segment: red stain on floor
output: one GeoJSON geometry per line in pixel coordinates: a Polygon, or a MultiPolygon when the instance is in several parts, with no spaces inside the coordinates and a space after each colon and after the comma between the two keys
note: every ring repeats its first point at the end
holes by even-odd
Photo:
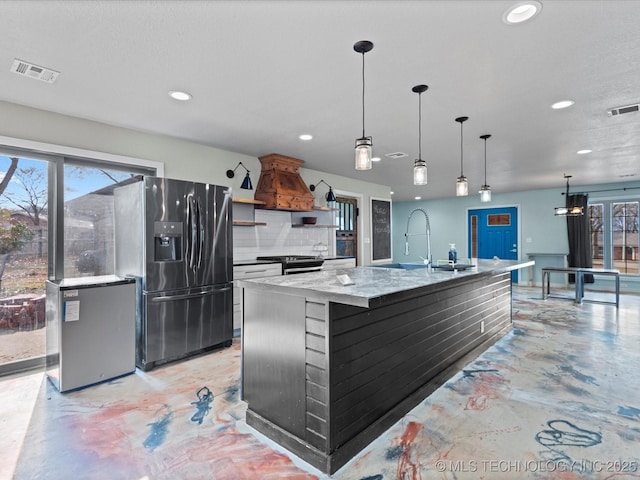
{"type": "Polygon", "coordinates": [[[194,463],[206,466],[210,469],[211,478],[234,480],[264,478],[281,478],[307,480],[317,480],[318,477],[298,468],[287,455],[275,451],[265,445],[258,442],[253,435],[238,432],[230,427],[223,435],[219,435],[209,438],[201,437],[194,441],[189,442],[186,457],[189,463],[194,463]]]}
{"type": "Polygon", "coordinates": [[[487,398],[482,396],[473,396],[468,398],[464,408],[466,410],[485,410],[487,405],[487,398]]]}
{"type": "Polygon", "coordinates": [[[422,429],[422,424],[412,421],[407,424],[407,425],[400,439],[400,445],[402,449],[402,452],[398,462],[397,477],[398,480],[421,480],[421,472],[420,474],[421,465],[418,460],[411,458],[414,456],[413,443],[419,433],[422,429]]]}
{"type": "Polygon", "coordinates": [[[472,395],[468,399],[465,405],[465,410],[484,410],[487,408],[489,399],[499,399],[498,387],[504,383],[504,380],[498,375],[491,373],[484,373],[474,380],[472,395]]]}

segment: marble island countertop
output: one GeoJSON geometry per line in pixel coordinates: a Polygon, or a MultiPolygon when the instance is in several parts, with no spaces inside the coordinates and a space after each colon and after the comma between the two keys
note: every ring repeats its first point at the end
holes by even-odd
{"type": "Polygon", "coordinates": [[[391,297],[420,295],[423,290],[442,288],[445,283],[455,284],[472,276],[497,274],[534,265],[534,261],[521,261],[472,259],[474,268],[461,271],[445,271],[428,268],[385,268],[381,266],[371,266],[284,276],[239,280],[237,286],[313,298],[362,307],[370,307],[383,304],[391,297]],[[355,284],[343,286],[338,280],[337,274],[347,274],[355,284]]]}

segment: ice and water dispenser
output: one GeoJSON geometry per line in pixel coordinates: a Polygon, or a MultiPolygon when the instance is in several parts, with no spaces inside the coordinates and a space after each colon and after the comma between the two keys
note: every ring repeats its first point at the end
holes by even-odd
{"type": "Polygon", "coordinates": [[[182,222],[155,222],[154,227],[154,261],[182,261],[182,256],[183,226],[182,222]]]}

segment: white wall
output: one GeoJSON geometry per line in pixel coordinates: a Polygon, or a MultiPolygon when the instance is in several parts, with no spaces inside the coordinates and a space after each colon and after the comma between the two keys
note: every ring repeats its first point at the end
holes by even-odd
{"type": "MultiPolygon", "coordinates": [[[[310,227],[298,228],[292,225],[300,222],[298,215],[283,211],[263,210],[255,210],[255,221],[266,223],[266,225],[253,227],[237,226],[233,227],[234,261],[253,260],[258,256],[293,255],[320,255],[327,257],[335,255],[335,229],[310,227]]],[[[319,223],[325,224],[333,219],[319,219],[319,223]]],[[[329,212],[319,212],[329,218],[329,212]]],[[[316,217],[317,213],[307,215],[316,217]]]]}
{"type": "MultiPolygon", "coordinates": [[[[0,101],[0,136],[73,148],[158,162],[164,164],[164,177],[231,186],[234,190],[234,196],[252,198],[252,192],[239,189],[243,176],[240,168],[234,179],[227,179],[225,171],[232,169],[241,161],[250,170],[253,182],[256,186],[262,166],[257,158],[179,139],[111,126],[96,122],[0,101]]],[[[342,177],[302,168],[301,175],[306,184],[314,184],[323,179],[332,186],[336,192],[345,192],[362,197],[359,260],[363,264],[370,264],[370,250],[367,243],[369,236],[369,196],[390,198],[390,187],[342,177]]],[[[322,184],[315,193],[319,205],[326,191],[322,184]]],[[[264,154],[275,153],[287,155],[287,152],[263,152],[264,154]]]]}

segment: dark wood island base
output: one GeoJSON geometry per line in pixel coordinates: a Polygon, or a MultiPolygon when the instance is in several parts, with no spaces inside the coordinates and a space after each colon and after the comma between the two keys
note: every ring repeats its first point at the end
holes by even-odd
{"type": "Polygon", "coordinates": [[[283,446],[323,472],[331,475],[469,362],[511,329],[511,281],[509,272],[502,271],[450,277],[418,287],[370,298],[368,308],[336,302],[305,289],[251,288],[250,281],[244,284],[243,364],[242,368],[243,398],[248,404],[246,423],[283,446]]]}

